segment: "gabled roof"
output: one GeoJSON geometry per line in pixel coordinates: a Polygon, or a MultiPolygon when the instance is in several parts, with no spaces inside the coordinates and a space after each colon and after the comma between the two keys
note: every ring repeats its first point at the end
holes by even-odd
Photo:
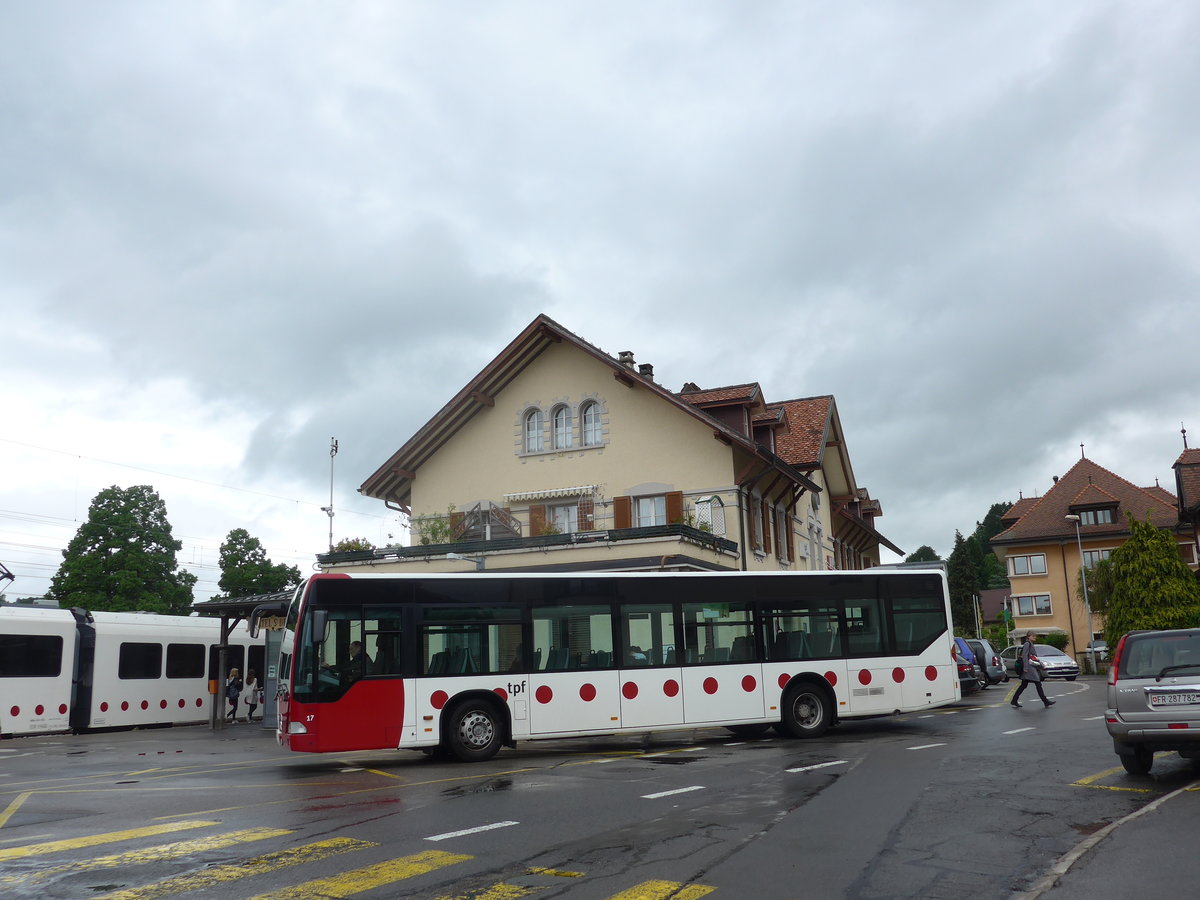
{"type": "Polygon", "coordinates": [[[1185,449],[1173,467],[1176,472],[1176,485],[1179,492],[1179,501],[1181,509],[1187,513],[1194,520],[1200,512],[1200,449],[1185,449]]]}
{"type": "Polygon", "coordinates": [[[1001,517],[1001,523],[1007,522],[1010,526],[1017,521],[1038,503],[1041,498],[1021,498],[1006,511],[1001,517]]]}
{"type": "Polygon", "coordinates": [[[679,394],[680,398],[696,406],[707,407],[721,405],[741,405],[752,406],[763,405],[763,396],[761,388],[757,382],[709,389],[701,389],[689,382],[679,394]]]}
{"type": "Polygon", "coordinates": [[[1117,497],[1090,481],[1071,501],[1071,507],[1112,505],[1119,502],[1117,497]]]}
{"type": "MultiPolygon", "coordinates": [[[[627,387],[651,392],[672,407],[704,423],[718,440],[749,453],[805,490],[819,492],[820,488],[805,475],[746,436],[716,420],[702,409],[659,385],[651,379],[564,328],[544,314],[537,316],[527,327],[358,488],[363,495],[396,504],[405,511],[417,470],[478,413],[494,406],[496,396],[553,344],[566,344],[608,366],[616,380],[627,387]]],[[[737,386],[743,397],[753,397],[757,384],[737,386]]]]}
{"type": "MultiPolygon", "coordinates": [[[[1143,522],[1147,517],[1158,527],[1174,528],[1178,523],[1178,514],[1171,495],[1141,488],[1089,459],[1082,458],[1042,497],[1019,503],[1030,503],[1014,524],[990,540],[992,545],[1074,538],[1074,524],[1064,518],[1075,507],[1095,502],[1118,502],[1119,510],[1114,523],[1099,525],[1081,525],[1083,535],[1127,534],[1129,529],[1124,514],[1129,513],[1143,522]],[[1110,498],[1098,501],[1075,499],[1081,497],[1110,498]]],[[[1012,510],[1004,518],[1009,521],[1012,510]]]]}
{"type": "Polygon", "coordinates": [[[791,464],[802,470],[811,471],[821,467],[827,442],[832,438],[834,399],[831,395],[820,396],[772,403],[768,408],[779,408],[787,414],[788,430],[776,434],[776,445],[778,454],[791,464]]]}

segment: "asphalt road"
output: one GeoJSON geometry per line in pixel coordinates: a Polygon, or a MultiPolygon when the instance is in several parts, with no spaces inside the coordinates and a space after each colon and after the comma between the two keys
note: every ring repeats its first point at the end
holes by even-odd
{"type": "Polygon", "coordinates": [[[1152,777],[1134,778],[1121,769],[1102,728],[1103,682],[1051,683],[1056,707],[1011,709],[1003,685],[928,714],[845,723],[818,740],[740,740],[717,728],[650,736],[523,744],[485,764],[463,765],[402,752],[305,756],[280,750],[270,732],[243,724],[216,734],[200,728],[16,739],[0,743],[0,889],[6,896],[143,900],[153,897],[421,898],[495,900],[528,896],[604,900],[720,898],[1081,897],[1134,891],[1155,895],[1191,882],[1189,853],[1160,853],[1179,844],[1196,812],[1193,767],[1171,754],[1160,754],[1152,777]]]}

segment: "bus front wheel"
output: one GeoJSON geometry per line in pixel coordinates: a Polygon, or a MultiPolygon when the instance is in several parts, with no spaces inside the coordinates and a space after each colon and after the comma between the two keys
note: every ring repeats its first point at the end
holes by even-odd
{"type": "Polygon", "coordinates": [[[788,688],[783,699],[781,724],[784,731],[791,736],[797,738],[817,737],[825,733],[830,725],[831,711],[826,695],[817,687],[807,682],[788,688]]]}
{"type": "Polygon", "coordinates": [[[503,739],[501,722],[495,708],[485,701],[467,700],[455,706],[451,711],[447,720],[446,746],[450,753],[460,761],[469,762],[485,761],[495,756],[499,749],[503,739]]]}

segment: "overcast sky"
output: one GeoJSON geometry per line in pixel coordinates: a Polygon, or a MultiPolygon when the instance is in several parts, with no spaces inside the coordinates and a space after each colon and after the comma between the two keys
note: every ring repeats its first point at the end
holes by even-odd
{"type": "Polygon", "coordinates": [[[401,531],[395,514],[354,494],[361,482],[540,312],[611,353],[631,349],[671,389],[759,381],[770,400],[834,394],[857,478],[884,506],[879,528],[908,553],[927,543],[944,555],[998,501],[1042,494],[1081,452],[1133,482],[1173,487],[1183,422],[1200,446],[1195,336],[1200,305],[1200,52],[1200,4],[1171,2],[625,3],[41,3],[6,3],[0,42],[0,560],[18,576],[8,596],[44,593],[94,494],[108,485],[152,484],[161,494],[201,600],[216,593],[218,545],[233,527],[261,538],[271,558],[306,570],[328,543],[331,436],[341,445],[333,465],[334,539],[359,535],[381,544],[401,531]]]}

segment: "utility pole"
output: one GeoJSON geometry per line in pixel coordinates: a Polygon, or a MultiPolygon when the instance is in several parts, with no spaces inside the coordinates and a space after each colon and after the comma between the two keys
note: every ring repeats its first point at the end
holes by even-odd
{"type": "Polygon", "coordinates": [[[329,449],[330,461],[330,490],[329,505],[320,509],[327,514],[329,521],[329,535],[328,546],[329,552],[333,552],[333,518],[335,514],[333,505],[334,483],[334,459],[338,452],[339,446],[336,438],[331,437],[330,450],[329,449]]]}

